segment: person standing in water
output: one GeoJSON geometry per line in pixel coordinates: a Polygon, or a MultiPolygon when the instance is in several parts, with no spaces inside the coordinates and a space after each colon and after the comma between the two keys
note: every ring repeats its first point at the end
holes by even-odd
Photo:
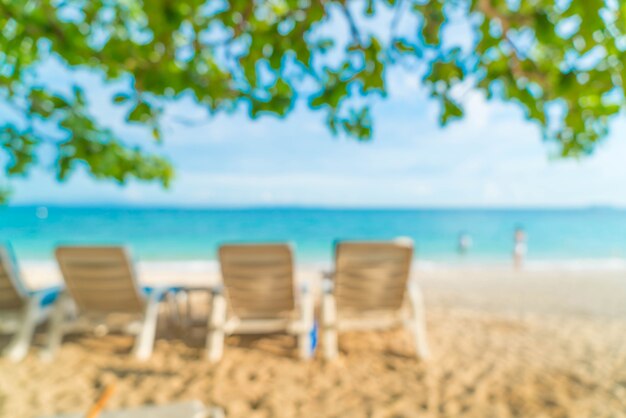
{"type": "Polygon", "coordinates": [[[463,232],[459,234],[458,245],[458,252],[460,255],[464,255],[468,252],[472,245],[472,240],[471,236],[467,233],[463,232]]]}
{"type": "Polygon", "coordinates": [[[522,227],[518,226],[515,230],[514,235],[514,239],[513,260],[515,269],[520,270],[524,261],[527,251],[527,238],[526,233],[522,227]]]}

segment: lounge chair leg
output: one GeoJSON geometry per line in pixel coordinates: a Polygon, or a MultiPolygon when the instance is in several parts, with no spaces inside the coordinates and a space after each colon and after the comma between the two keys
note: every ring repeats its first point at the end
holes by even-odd
{"type": "Polygon", "coordinates": [[[413,317],[410,322],[415,341],[417,357],[426,361],[430,356],[430,352],[427,341],[427,335],[425,319],[425,312],[423,298],[421,291],[417,283],[411,283],[409,286],[409,295],[411,303],[413,317]]]}
{"type": "Polygon", "coordinates": [[[179,311],[178,300],[175,293],[171,291],[167,291],[166,295],[168,314],[169,325],[178,327],[182,326],[180,313],[179,311]]]}
{"type": "Polygon", "coordinates": [[[147,360],[151,355],[153,350],[159,311],[158,312],[160,295],[155,293],[148,300],[144,316],[144,320],[139,334],[136,338],[134,349],[134,356],[140,360],[147,360]]]}
{"type": "Polygon", "coordinates": [[[12,362],[20,362],[26,355],[30,346],[36,325],[40,310],[40,300],[36,297],[32,297],[25,307],[20,323],[19,329],[13,337],[10,343],[3,352],[12,362]]]}
{"type": "Polygon", "coordinates": [[[60,346],[61,345],[64,333],[65,316],[67,315],[68,305],[70,302],[69,296],[65,293],[61,293],[58,298],[53,308],[49,323],[49,327],[47,335],[47,342],[45,347],[40,354],[40,358],[45,361],[51,361],[54,357],[60,346]]]}
{"type": "Polygon", "coordinates": [[[182,331],[191,325],[188,320],[189,319],[188,314],[186,309],[182,309],[184,305],[186,308],[187,298],[187,292],[184,290],[175,293],[174,296],[176,310],[176,314],[178,318],[179,322],[179,326],[182,331]]]}
{"type": "Polygon", "coordinates": [[[313,331],[314,321],[314,307],[312,297],[309,293],[307,288],[303,286],[301,294],[301,302],[300,306],[301,314],[301,318],[303,326],[297,337],[298,339],[299,357],[303,360],[307,360],[311,359],[313,352],[311,333],[313,331]]]}
{"type": "Polygon", "coordinates": [[[312,356],[312,348],[311,346],[312,342],[310,334],[310,330],[307,332],[302,332],[297,336],[298,342],[298,346],[299,358],[302,360],[310,360],[312,356]]]}
{"type": "Polygon", "coordinates": [[[224,340],[225,336],[224,327],[226,319],[226,301],[223,295],[219,294],[214,294],[212,299],[211,310],[209,317],[208,332],[206,344],[207,350],[207,357],[210,362],[215,363],[219,361],[222,357],[224,348],[224,340]]]}
{"type": "Polygon", "coordinates": [[[332,360],[338,357],[337,323],[336,305],[334,297],[332,294],[328,293],[323,295],[322,304],[322,316],[324,335],[323,341],[324,345],[324,358],[327,360],[332,360]]]}

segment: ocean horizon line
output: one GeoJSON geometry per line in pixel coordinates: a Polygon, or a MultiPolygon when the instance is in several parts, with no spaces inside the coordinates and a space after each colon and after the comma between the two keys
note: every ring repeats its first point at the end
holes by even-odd
{"type": "Polygon", "coordinates": [[[458,206],[450,205],[432,206],[428,205],[420,206],[379,206],[321,205],[212,205],[186,205],[114,204],[96,204],[38,203],[30,203],[26,204],[8,204],[0,207],[0,211],[7,209],[35,209],[43,207],[50,209],[118,210],[193,211],[267,211],[278,210],[301,211],[345,211],[349,212],[358,211],[396,211],[400,212],[409,211],[440,211],[444,212],[467,211],[544,211],[548,212],[569,211],[626,211],[626,206],[610,205],[553,205],[539,206],[531,205],[527,206],[489,205],[476,205],[458,206]]]}

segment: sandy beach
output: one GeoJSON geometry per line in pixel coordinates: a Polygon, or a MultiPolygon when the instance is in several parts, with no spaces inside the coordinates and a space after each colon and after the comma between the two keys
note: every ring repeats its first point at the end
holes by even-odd
{"type": "MultiPolygon", "coordinates": [[[[39,331],[32,351],[23,363],[15,364],[0,359],[0,417],[15,418],[44,416],[59,413],[85,411],[105,384],[114,383],[117,390],[106,408],[110,409],[194,399],[222,407],[229,417],[548,417],[626,417],[626,302],[626,270],[593,271],[538,270],[515,273],[506,268],[469,268],[425,269],[418,274],[426,298],[429,336],[434,358],[425,363],[415,360],[411,340],[404,330],[341,334],[339,361],[326,364],[320,356],[308,363],[296,360],[294,339],[286,336],[230,337],[222,363],[211,365],[203,359],[204,330],[200,327],[187,334],[167,328],[162,320],[153,357],[145,363],[129,358],[132,338],[120,334],[98,338],[88,335],[74,335],[66,339],[55,362],[45,364],[36,357],[44,335],[39,331]]],[[[186,285],[203,284],[216,280],[216,271],[200,266],[175,276],[186,285]]],[[[28,265],[24,276],[32,286],[55,282],[55,273],[43,265],[28,265]]],[[[158,283],[172,277],[174,270],[145,266],[140,270],[144,281],[158,283]]],[[[203,296],[194,298],[196,317],[201,324],[207,307],[203,296]]],[[[307,268],[300,272],[300,277],[315,282],[317,271],[307,268]]]]}
{"type": "Polygon", "coordinates": [[[188,407],[206,417],[184,411],[171,418],[626,418],[626,140],[626,0],[515,1],[182,0],[108,1],[0,0],[0,418],[170,418],[170,408],[188,407]]]}

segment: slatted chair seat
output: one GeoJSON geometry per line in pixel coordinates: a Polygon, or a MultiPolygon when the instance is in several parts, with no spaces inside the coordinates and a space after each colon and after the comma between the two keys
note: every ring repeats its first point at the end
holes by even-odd
{"type": "Polygon", "coordinates": [[[77,329],[84,329],[86,324],[91,324],[93,328],[107,322],[107,318],[116,315],[130,316],[121,330],[137,334],[133,351],[135,357],[142,360],[150,357],[153,349],[158,317],[158,304],[166,296],[170,296],[176,288],[151,288],[139,286],[129,251],[123,247],[79,246],[73,247],[66,246],[57,248],[55,254],[66,285],[66,291],[58,298],[52,318],[47,347],[43,358],[52,359],[59,347],[66,332],[77,329]]]}
{"type": "Polygon", "coordinates": [[[417,355],[421,358],[427,358],[429,354],[426,337],[422,296],[416,282],[410,282],[413,242],[405,238],[386,242],[340,242],[335,245],[335,271],[328,277],[322,302],[322,323],[324,335],[324,354],[326,359],[333,359],[338,356],[337,333],[341,331],[382,329],[403,324],[411,331],[415,339],[417,355]]]}
{"type": "Polygon", "coordinates": [[[311,357],[311,330],[313,326],[313,305],[311,296],[303,287],[299,293],[295,292],[293,255],[291,247],[286,244],[249,244],[245,245],[224,245],[218,250],[223,282],[223,291],[216,291],[213,296],[207,340],[207,355],[210,361],[217,362],[222,358],[225,335],[241,333],[260,333],[285,332],[296,335],[298,339],[300,357],[304,359],[311,357]]]}

